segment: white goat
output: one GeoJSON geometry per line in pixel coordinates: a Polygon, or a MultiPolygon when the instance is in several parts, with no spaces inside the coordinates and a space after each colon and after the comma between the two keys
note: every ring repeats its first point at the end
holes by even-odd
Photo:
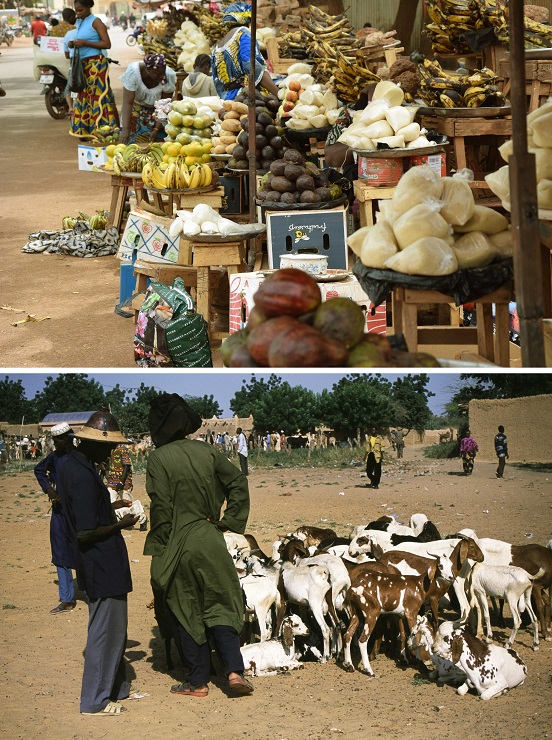
{"type": "Polygon", "coordinates": [[[481,617],[482,610],[485,618],[486,636],[487,643],[492,641],[492,633],[487,596],[507,600],[513,619],[514,625],[506,646],[511,648],[521,623],[520,611],[526,610],[533,625],[534,634],[533,641],[533,650],[539,650],[538,626],[536,616],[531,605],[531,595],[534,577],[530,577],[524,569],[514,566],[490,565],[484,562],[475,564],[468,579],[471,606],[476,608],[477,614],[477,637],[482,636],[483,628],[481,617]]]}
{"type": "Polygon", "coordinates": [[[251,676],[274,675],[279,672],[302,668],[303,664],[296,660],[294,637],[299,636],[305,636],[309,634],[309,630],[299,616],[291,614],[283,619],[280,638],[241,647],[241,652],[243,657],[245,669],[251,671],[251,676]]]}
{"type": "Polygon", "coordinates": [[[487,645],[477,638],[462,629],[454,629],[446,640],[437,635],[434,644],[435,653],[457,665],[466,675],[466,680],[457,690],[458,695],[465,695],[470,688],[475,688],[481,699],[488,700],[522,684],[527,676],[527,670],[526,666],[514,650],[495,645],[487,645]]]}
{"type": "Polygon", "coordinates": [[[272,636],[272,607],[279,608],[280,604],[280,595],[278,588],[279,568],[265,568],[254,555],[246,559],[247,574],[240,578],[240,583],[245,596],[246,614],[254,615],[258,622],[261,642],[269,640],[272,636]]]}

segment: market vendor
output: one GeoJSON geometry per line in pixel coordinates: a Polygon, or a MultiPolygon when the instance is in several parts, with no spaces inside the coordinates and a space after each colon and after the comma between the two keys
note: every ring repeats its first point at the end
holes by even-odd
{"type": "MultiPolygon", "coordinates": [[[[226,35],[218,42],[211,55],[211,62],[215,87],[218,95],[222,99],[234,99],[242,89],[247,88],[251,62],[250,56],[251,36],[248,26],[251,22],[251,6],[244,2],[235,2],[226,7],[223,13],[223,23],[228,29],[226,35]]],[[[257,88],[263,88],[277,97],[278,90],[267,69],[257,42],[254,64],[255,70],[255,84],[257,88]]]]}
{"type": "Polygon", "coordinates": [[[121,129],[119,142],[124,144],[135,143],[137,139],[155,141],[164,137],[163,123],[154,119],[154,103],[161,99],[171,97],[176,85],[176,72],[166,65],[165,58],[162,54],[152,54],[144,56],[143,61],[131,63],[124,74],[119,78],[123,85],[123,101],[121,129]]]}
{"type": "Polygon", "coordinates": [[[345,105],[339,112],[338,118],[327,135],[325,147],[325,159],[328,167],[340,173],[351,183],[349,190],[340,179],[339,184],[349,197],[351,204],[354,199],[352,187],[352,182],[358,179],[358,170],[357,159],[354,152],[344,143],[337,141],[341,135],[353,122],[353,113],[357,110],[363,110],[370,102],[376,83],[371,83],[360,91],[357,103],[345,105]]]}
{"type": "Polygon", "coordinates": [[[184,96],[193,98],[218,96],[212,77],[211,62],[209,55],[205,54],[199,54],[194,61],[194,70],[183,82],[183,87],[182,91],[184,96]]]}

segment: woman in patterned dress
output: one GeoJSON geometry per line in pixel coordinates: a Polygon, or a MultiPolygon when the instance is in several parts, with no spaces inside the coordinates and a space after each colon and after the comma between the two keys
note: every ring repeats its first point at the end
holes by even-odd
{"type": "Polygon", "coordinates": [[[464,473],[465,475],[469,475],[473,472],[475,457],[478,450],[478,445],[471,435],[470,431],[468,430],[465,437],[460,441],[460,452],[462,460],[464,473]]]}
{"type": "Polygon", "coordinates": [[[112,91],[109,82],[109,74],[106,50],[112,47],[106,26],[98,17],[92,14],[93,0],[76,0],[74,6],[77,19],[76,24],[76,32],[73,38],[68,44],[71,56],[75,49],[79,50],[87,85],[74,102],[73,113],[70,126],[70,134],[79,138],[90,138],[97,129],[104,126],[114,129],[119,126],[119,119],[112,91]]]}
{"type": "MultiPolygon", "coordinates": [[[[251,43],[251,35],[248,27],[251,21],[251,6],[244,2],[234,2],[223,11],[223,23],[227,25],[229,29],[225,36],[218,42],[211,56],[214,84],[220,99],[235,99],[241,89],[248,88],[248,77],[251,67],[250,49],[251,43]]],[[[270,76],[257,43],[254,64],[255,84],[257,88],[263,88],[274,95],[278,95],[278,89],[270,76]]]]}

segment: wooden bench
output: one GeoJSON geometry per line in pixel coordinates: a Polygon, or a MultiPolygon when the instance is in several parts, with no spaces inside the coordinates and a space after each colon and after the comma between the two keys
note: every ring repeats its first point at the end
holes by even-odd
{"type": "Polygon", "coordinates": [[[136,202],[138,206],[144,201],[149,203],[149,198],[143,182],[139,173],[133,173],[133,176],[125,176],[111,175],[111,182],[112,193],[108,221],[108,227],[115,226],[121,233],[124,219],[124,210],[128,197],[129,190],[134,190],[136,197],[136,202]]]}

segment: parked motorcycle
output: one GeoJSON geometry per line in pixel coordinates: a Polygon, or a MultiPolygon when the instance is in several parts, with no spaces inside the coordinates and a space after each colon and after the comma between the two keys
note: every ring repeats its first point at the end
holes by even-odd
{"type": "Polygon", "coordinates": [[[15,37],[21,37],[23,34],[23,27],[19,25],[15,25],[11,27],[13,32],[14,32],[15,37]]]}
{"type": "Polygon", "coordinates": [[[139,24],[127,37],[126,40],[127,45],[132,46],[136,44],[138,40],[139,36],[145,33],[145,28],[139,24]]]}
{"type": "Polygon", "coordinates": [[[39,64],[40,76],[39,80],[43,86],[41,94],[45,96],[45,102],[46,108],[50,116],[55,119],[61,119],[65,118],[69,110],[68,104],[64,94],[67,83],[67,78],[62,74],[58,68],[50,64],[39,64]]]}
{"type": "Polygon", "coordinates": [[[6,26],[2,26],[0,29],[0,45],[5,42],[7,46],[11,46],[13,42],[14,36],[14,32],[10,28],[6,26]]]}

